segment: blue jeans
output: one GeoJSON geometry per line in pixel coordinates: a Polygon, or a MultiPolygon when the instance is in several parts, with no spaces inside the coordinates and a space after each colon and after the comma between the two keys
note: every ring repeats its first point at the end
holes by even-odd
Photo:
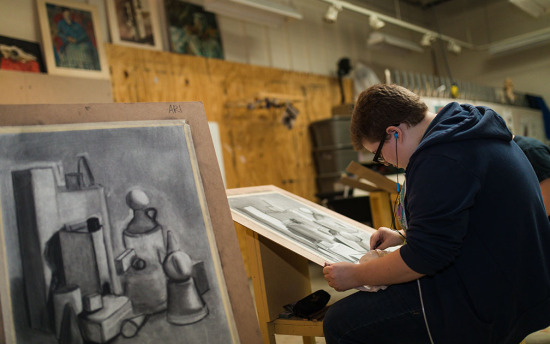
{"type": "Polygon", "coordinates": [[[381,290],[375,293],[359,291],[331,305],[323,321],[324,334],[327,344],[381,344],[386,343],[397,344],[401,343],[414,344],[429,344],[430,342],[423,315],[418,288],[416,281],[389,286],[386,290],[381,290]]]}

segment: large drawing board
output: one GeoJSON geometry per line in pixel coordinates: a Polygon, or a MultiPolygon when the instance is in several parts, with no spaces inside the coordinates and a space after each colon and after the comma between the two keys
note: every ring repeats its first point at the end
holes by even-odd
{"type": "Polygon", "coordinates": [[[374,229],[317,204],[274,186],[265,186],[231,189],[227,191],[229,203],[234,220],[244,226],[321,266],[327,263],[346,261],[355,263],[370,249],[369,242],[374,229]]]}
{"type": "MultiPolygon", "coordinates": [[[[0,105],[0,125],[5,126],[107,122],[160,120],[169,119],[182,119],[188,123],[190,129],[204,191],[204,197],[211,220],[213,232],[225,280],[231,310],[234,315],[238,337],[241,343],[257,343],[262,341],[252,299],[231,216],[219,167],[217,161],[203,105],[199,102],[175,102],[171,103],[95,104],[47,105],[0,105]]],[[[2,309],[10,301],[2,293],[2,309]]],[[[7,316],[3,314],[4,322],[7,316]]],[[[4,329],[4,323],[0,328],[4,329]]]]}

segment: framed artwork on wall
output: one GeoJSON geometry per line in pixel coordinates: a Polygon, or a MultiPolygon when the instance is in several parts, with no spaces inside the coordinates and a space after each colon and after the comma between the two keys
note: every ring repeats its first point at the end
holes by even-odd
{"type": "Polygon", "coordinates": [[[46,71],[39,44],[38,43],[21,40],[3,36],[0,36],[0,69],[5,70],[22,71],[40,73],[45,73],[46,71]]]}
{"type": "Polygon", "coordinates": [[[179,0],[165,0],[165,5],[170,46],[170,51],[180,53],[222,59],[224,58],[223,48],[220,33],[217,22],[216,15],[213,13],[205,11],[203,7],[179,0]]]}
{"type": "Polygon", "coordinates": [[[157,50],[162,50],[162,41],[160,31],[159,20],[155,3],[154,1],[150,0],[132,1],[134,0],[106,0],[108,12],[110,30],[112,43],[142,48],[157,50]]]}
{"type": "Polygon", "coordinates": [[[49,74],[101,78],[109,78],[108,68],[103,45],[103,38],[100,28],[97,9],[95,6],[77,2],[58,0],[37,0],[38,12],[42,37],[44,54],[49,74]]]}

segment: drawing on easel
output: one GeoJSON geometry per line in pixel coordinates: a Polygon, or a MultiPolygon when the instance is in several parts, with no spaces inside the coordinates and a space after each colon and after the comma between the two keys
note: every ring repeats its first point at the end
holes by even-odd
{"type": "Polygon", "coordinates": [[[370,236],[372,232],[367,230],[365,226],[353,221],[311,202],[273,186],[263,186],[228,190],[228,199],[234,220],[268,238],[318,264],[346,261],[356,263],[370,248],[370,236]]]}
{"type": "Polygon", "coordinates": [[[104,123],[31,127],[5,127],[0,129],[0,186],[3,245],[3,256],[9,269],[3,279],[8,284],[0,289],[9,293],[11,305],[2,304],[5,324],[12,324],[15,343],[142,343],[175,342],[183,338],[191,342],[210,343],[236,343],[238,339],[206,205],[189,127],[183,120],[146,122],[104,123]]]}

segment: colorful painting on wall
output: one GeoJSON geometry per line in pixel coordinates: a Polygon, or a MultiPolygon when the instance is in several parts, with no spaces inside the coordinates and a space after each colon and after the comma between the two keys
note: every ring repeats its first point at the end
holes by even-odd
{"type": "Polygon", "coordinates": [[[96,7],[88,4],[58,0],[37,0],[44,52],[49,73],[77,76],[85,76],[103,78],[109,78],[103,46],[103,41],[96,7]]]}
{"type": "Polygon", "coordinates": [[[178,0],[166,0],[165,5],[169,32],[170,50],[173,52],[215,58],[224,59],[224,54],[220,34],[215,14],[205,11],[203,7],[178,0]]]}
{"type": "Polygon", "coordinates": [[[32,42],[1,36],[0,37],[0,69],[5,70],[22,71],[40,73],[45,73],[46,71],[42,57],[39,43],[32,42]]]}

